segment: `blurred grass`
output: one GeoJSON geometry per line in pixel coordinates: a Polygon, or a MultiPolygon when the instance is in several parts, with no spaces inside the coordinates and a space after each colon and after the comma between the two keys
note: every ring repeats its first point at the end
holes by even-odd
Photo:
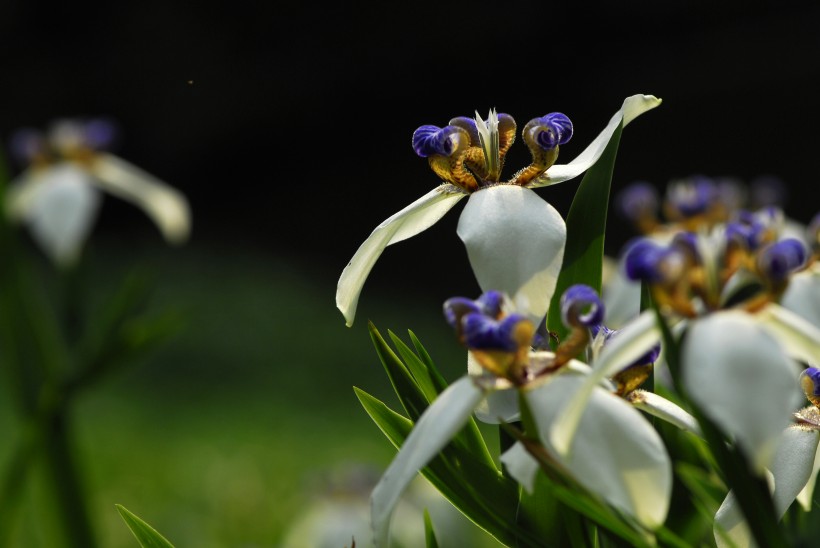
{"type": "MultiPolygon", "coordinates": [[[[350,330],[333,304],[337,271],[258,249],[191,245],[178,249],[96,238],[89,250],[85,282],[89,309],[102,305],[132,267],[138,266],[150,274],[155,288],[150,307],[157,310],[176,310],[185,326],[173,340],[145,359],[81,394],[73,411],[76,439],[101,546],[116,548],[136,545],[113,505],[119,503],[142,517],[180,547],[277,546],[290,523],[305,511],[323,477],[348,463],[365,463],[383,469],[395,452],[358,404],[351,387],[356,384],[393,405],[396,401],[368,337],[364,314],[350,330]]],[[[464,355],[440,314],[441,303],[402,288],[392,291],[367,289],[367,314],[384,332],[390,328],[404,337],[409,327],[419,336],[450,381],[463,373],[464,355]]],[[[36,473],[19,522],[17,541],[20,546],[49,546],[48,523],[42,519],[44,496],[36,473]]],[[[4,394],[0,422],[8,440],[17,439],[8,394],[4,394]]],[[[7,461],[10,443],[0,448],[0,463],[7,461]]]]}

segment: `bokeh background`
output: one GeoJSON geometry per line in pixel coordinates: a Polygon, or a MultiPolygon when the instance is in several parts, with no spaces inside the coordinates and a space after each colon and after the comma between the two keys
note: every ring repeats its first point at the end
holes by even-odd
{"type": "MultiPolygon", "coordinates": [[[[641,178],[662,188],[669,180],[694,174],[737,177],[746,183],[766,174],[781,178],[789,191],[785,212],[803,222],[819,210],[816,163],[820,117],[820,7],[808,1],[648,2],[498,2],[344,4],[233,2],[46,2],[39,0],[6,0],[0,4],[0,133],[5,145],[12,130],[68,116],[106,116],[116,121],[122,131],[115,152],[185,192],[195,214],[193,237],[183,248],[168,249],[141,211],[107,198],[87,249],[85,271],[93,302],[103,302],[133,268],[149,272],[156,285],[151,306],[179,311],[185,326],[171,343],[83,396],[75,411],[77,441],[103,546],[134,545],[112,506],[119,502],[148,520],[181,546],[280,546],[289,527],[351,467],[370,466],[378,473],[392,455],[392,449],[359,407],[351,387],[357,385],[391,403],[394,399],[368,339],[367,320],[403,335],[412,328],[451,380],[463,372],[463,355],[440,316],[441,301],[454,294],[477,296],[478,289],[455,231],[460,206],[429,231],[387,250],[366,282],[355,326],[349,330],[334,305],[335,282],[356,248],[377,224],[437,184],[425,161],[414,156],[409,140],[415,127],[495,107],[524,121],[557,110],[574,120],[575,137],[561,152],[567,162],[595,136],[628,94],[651,93],[664,99],[661,107],[636,121],[623,134],[612,191],[641,178]]],[[[38,521],[38,491],[33,489],[21,524],[20,545],[45,543],[38,521]]],[[[562,212],[568,211],[576,181],[538,191],[562,212]]],[[[613,256],[633,233],[613,212],[606,247],[613,256]]],[[[17,435],[12,412],[4,395],[2,425],[8,439],[17,435]]],[[[527,152],[515,147],[507,165],[524,166],[527,152]]]]}

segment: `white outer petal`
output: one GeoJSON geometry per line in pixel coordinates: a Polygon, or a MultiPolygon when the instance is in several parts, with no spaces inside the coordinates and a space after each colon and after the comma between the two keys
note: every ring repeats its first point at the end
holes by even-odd
{"type": "Polygon", "coordinates": [[[342,273],[337,284],[336,305],[345,317],[347,326],[352,326],[360,293],[367,277],[381,253],[387,246],[409,238],[425,230],[434,224],[461,199],[467,194],[455,191],[451,185],[440,185],[378,225],[364,242],[360,246],[342,273]]]}
{"type": "Polygon", "coordinates": [[[98,153],[94,158],[89,170],[97,180],[93,181],[103,190],[116,197],[132,203],[140,208],[153,220],[169,243],[176,244],[183,243],[189,236],[191,223],[189,206],[185,196],[175,189],[139,168],[122,159],[110,154],[98,153]]]}
{"type": "Polygon", "coordinates": [[[533,457],[529,453],[520,442],[516,442],[505,452],[501,455],[500,460],[506,467],[508,472],[512,478],[516,480],[528,493],[533,494],[535,478],[540,468],[538,461],[533,457]]]}
{"type": "Polygon", "coordinates": [[[518,312],[526,314],[537,325],[546,315],[562,264],[566,235],[566,227],[563,219],[557,211],[532,190],[515,185],[499,185],[473,192],[460,217],[457,232],[465,245],[473,271],[482,290],[497,290],[507,293],[512,299],[518,312]]]}
{"type": "MultiPolygon", "coordinates": [[[[520,419],[520,412],[518,402],[518,393],[516,390],[502,389],[488,392],[483,400],[476,406],[475,411],[476,418],[485,423],[490,424],[500,424],[502,421],[506,423],[516,421],[520,419]]],[[[468,375],[475,377],[480,377],[487,374],[483,367],[475,359],[472,353],[468,351],[467,364],[468,375]]]]}
{"type": "Polygon", "coordinates": [[[628,400],[635,407],[667,422],[685,431],[701,436],[700,428],[695,418],[676,404],[654,393],[641,390],[636,390],[629,394],[628,400]]]}
{"type": "Polygon", "coordinates": [[[388,543],[389,524],[392,511],[403,492],[419,471],[442,450],[467,422],[476,406],[484,395],[482,391],[469,376],[465,376],[453,383],[435,399],[419,419],[397,454],[374,489],[371,498],[371,516],[376,545],[386,547],[388,543]]]}
{"type": "Polygon", "coordinates": [[[623,268],[623,256],[620,261],[613,266],[610,276],[602,288],[601,297],[605,307],[605,317],[607,328],[617,329],[640,314],[641,289],[641,282],[630,280],[625,274],[623,268]]]}
{"type": "Polygon", "coordinates": [[[798,495],[806,486],[812,475],[820,434],[817,430],[796,425],[787,428],[781,435],[771,468],[774,479],[773,501],[778,519],[782,518],[788,508],[798,495]]]}
{"type": "Polygon", "coordinates": [[[523,392],[531,408],[543,443],[552,456],[567,468],[579,483],[611,504],[635,518],[646,527],[655,528],[664,522],[668,511],[672,485],[671,463],[662,440],[647,420],[626,401],[599,387],[593,391],[585,409],[574,442],[574,450],[569,456],[559,455],[549,441],[553,425],[584,381],[584,376],[570,373],[556,375],[552,380],[523,392]]]}
{"type": "Polygon", "coordinates": [[[573,439],[591,395],[598,384],[645,354],[660,340],[660,333],[653,310],[647,310],[626,326],[605,346],[593,364],[593,371],[584,381],[552,428],[550,439],[557,452],[563,455],[568,454],[573,444],[573,439]]]}
{"type": "Polygon", "coordinates": [[[757,315],[759,320],[766,331],[779,342],[786,354],[796,359],[812,364],[820,365],[820,327],[816,326],[798,314],[777,304],[770,304],[757,315]]]}
{"type": "MultiPolygon", "coordinates": [[[[788,508],[813,476],[813,471],[820,433],[813,429],[793,425],[784,430],[779,439],[776,453],[772,462],[771,477],[774,486],[772,495],[777,519],[781,519],[788,508]]],[[[715,518],[715,538],[718,548],[728,548],[728,544],[718,530],[723,529],[732,541],[739,547],[756,545],[734,494],[730,492],[717,512],[715,518]]]]}
{"type": "Polygon", "coordinates": [[[68,265],[75,261],[91,229],[99,207],[101,197],[98,191],[90,184],[92,178],[80,167],[70,162],[64,162],[43,169],[27,172],[23,180],[13,186],[9,193],[8,210],[13,219],[22,220],[28,224],[34,238],[47,255],[57,264],[68,265]]]}
{"type": "Polygon", "coordinates": [[[816,262],[813,266],[791,277],[788,287],[781,300],[781,305],[806,319],[820,330],[820,262],[816,262]]]}
{"type": "Polygon", "coordinates": [[[750,458],[755,469],[761,474],[772,460],[782,430],[790,424],[792,413],[803,400],[797,381],[801,368],[783,352],[779,345],[761,326],[752,315],[739,311],[727,311],[716,313],[693,322],[682,346],[682,381],[687,392],[704,413],[739,444],[750,458]]]}
{"type": "Polygon", "coordinates": [[[554,184],[575,178],[594,165],[600,157],[615,131],[623,123],[624,127],[638,116],[660,105],[661,100],[651,95],[637,94],[625,99],[620,110],[614,114],[605,128],[587,147],[582,153],[566,165],[558,164],[551,166],[545,175],[538,178],[530,187],[532,188],[554,184]]]}
{"type": "Polygon", "coordinates": [[[815,455],[814,463],[812,469],[811,474],[803,490],[798,494],[797,499],[805,511],[810,511],[813,506],[813,496],[818,474],[820,471],[820,450],[815,455]]]}

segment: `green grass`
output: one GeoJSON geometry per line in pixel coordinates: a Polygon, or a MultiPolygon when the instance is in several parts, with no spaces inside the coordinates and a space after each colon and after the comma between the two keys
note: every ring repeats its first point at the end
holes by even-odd
{"type": "MultiPolygon", "coordinates": [[[[177,310],[185,326],[173,340],[148,357],[81,394],[73,410],[76,444],[101,546],[113,548],[137,546],[113,505],[121,504],[147,521],[179,547],[277,546],[290,523],[311,503],[323,478],[348,465],[364,462],[382,470],[395,452],[359,406],[351,387],[358,385],[392,403],[395,399],[367,334],[365,316],[350,330],[333,304],[337,272],[323,272],[318,267],[252,250],[198,248],[191,246],[178,250],[95,244],[87,270],[88,305],[91,310],[103,303],[131,267],[138,264],[152,274],[155,288],[151,307],[177,310]]],[[[366,313],[380,328],[403,334],[410,328],[420,336],[450,381],[462,373],[465,357],[440,314],[440,303],[404,291],[368,295],[366,313]]],[[[28,547],[52,546],[51,524],[42,517],[46,498],[36,468],[17,523],[16,545],[28,547]]],[[[0,423],[8,441],[16,439],[17,432],[7,393],[3,395],[0,423]]],[[[0,448],[0,465],[8,460],[10,443],[0,448]]]]}

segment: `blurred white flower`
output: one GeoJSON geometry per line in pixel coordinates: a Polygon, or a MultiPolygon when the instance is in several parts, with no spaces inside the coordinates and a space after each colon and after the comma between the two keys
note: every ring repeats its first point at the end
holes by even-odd
{"type": "Polygon", "coordinates": [[[30,165],[10,185],[6,198],[6,213],[12,221],[26,223],[34,239],[54,262],[61,266],[69,266],[76,261],[94,223],[103,191],[137,205],[154,221],[168,242],[174,244],[183,243],[190,233],[190,213],[187,201],[181,193],[122,159],[100,150],[109,144],[113,137],[113,125],[101,120],[60,120],[53,125],[45,136],[32,129],[19,130],[12,139],[12,152],[30,165]]]}

